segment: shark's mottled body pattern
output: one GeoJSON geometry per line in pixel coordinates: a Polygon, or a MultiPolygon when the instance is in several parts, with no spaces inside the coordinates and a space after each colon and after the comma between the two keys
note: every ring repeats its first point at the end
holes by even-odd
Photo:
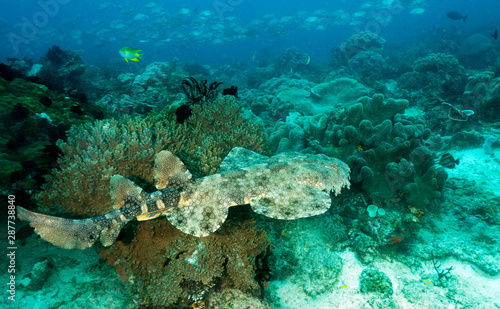
{"type": "Polygon", "coordinates": [[[158,153],[155,162],[155,181],[158,191],[148,194],[131,181],[119,175],[111,177],[111,194],[115,211],[103,216],[80,220],[59,218],[31,212],[18,206],[18,217],[22,220],[28,221],[42,238],[58,246],[69,249],[84,249],[90,247],[99,236],[103,245],[108,246],[114,242],[122,227],[132,219],[149,220],[165,214],[172,225],[184,232],[199,237],[207,236],[218,229],[226,219],[229,207],[249,203],[255,212],[273,218],[289,220],[321,214],[329,208],[331,203],[330,192],[339,193],[343,186],[349,186],[349,169],[344,162],[321,155],[307,155],[296,153],[286,153],[269,158],[242,148],[234,148],[221,165],[221,173],[193,180],[190,173],[179,159],[167,150],[158,153]]]}

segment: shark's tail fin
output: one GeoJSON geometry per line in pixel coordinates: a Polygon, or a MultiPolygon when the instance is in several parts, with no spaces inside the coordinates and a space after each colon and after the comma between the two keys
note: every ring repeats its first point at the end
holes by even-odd
{"type": "MultiPolygon", "coordinates": [[[[67,219],[40,214],[29,211],[19,206],[17,207],[18,219],[29,222],[31,226],[35,228],[35,232],[43,239],[57,246],[67,249],[85,249],[93,245],[103,230],[108,231],[106,239],[114,237],[113,242],[116,237],[117,233],[111,233],[114,226],[105,227],[100,225],[100,217],[80,220],[74,219],[67,219]]],[[[118,231],[122,228],[119,226],[118,231]]]]}

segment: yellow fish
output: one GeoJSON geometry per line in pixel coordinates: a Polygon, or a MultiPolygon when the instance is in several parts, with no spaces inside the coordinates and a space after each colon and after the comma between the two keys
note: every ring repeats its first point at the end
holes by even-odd
{"type": "Polygon", "coordinates": [[[140,54],[141,50],[138,50],[131,47],[124,47],[119,50],[120,55],[124,58],[126,62],[130,61],[128,60],[137,62],[140,60],[142,60],[141,55],[143,54],[140,54]]]}

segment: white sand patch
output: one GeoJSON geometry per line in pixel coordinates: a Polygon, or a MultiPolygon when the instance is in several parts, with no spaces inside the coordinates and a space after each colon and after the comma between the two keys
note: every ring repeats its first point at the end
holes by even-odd
{"type": "Polygon", "coordinates": [[[452,151],[450,152],[454,158],[460,159],[460,163],[453,169],[447,169],[447,172],[450,178],[465,179],[475,181],[476,185],[484,192],[490,193],[497,196],[500,196],[500,149],[493,149],[493,154],[486,154],[482,148],[474,148],[476,149],[471,149],[452,151]]]}
{"type": "MultiPolygon", "coordinates": [[[[457,288],[456,292],[450,293],[448,288],[439,286],[436,274],[430,261],[423,262],[421,266],[413,270],[399,262],[378,259],[369,266],[385,273],[391,280],[394,292],[392,298],[398,308],[465,308],[458,303],[473,304],[478,304],[482,308],[498,308],[500,304],[500,275],[494,278],[486,275],[480,271],[473,268],[470,263],[462,262],[452,258],[439,260],[443,268],[454,266],[451,272],[453,283],[449,285],[457,288]],[[412,300],[406,299],[407,295],[403,294],[402,290],[408,284],[420,284],[422,288],[412,290],[412,300]],[[448,296],[455,293],[460,296],[452,298],[448,296]],[[430,278],[425,280],[430,282],[424,282],[424,278],[430,278]],[[457,299],[462,300],[457,303],[457,299]]],[[[373,308],[368,302],[377,294],[363,294],[359,292],[359,278],[362,270],[368,267],[360,262],[352,251],[348,250],[338,254],[342,257],[344,263],[338,282],[334,283],[324,282],[331,285],[331,291],[314,299],[304,293],[300,287],[288,281],[277,281],[271,282],[271,287],[275,289],[281,301],[279,308],[337,308],[346,309],[373,308]]]]}

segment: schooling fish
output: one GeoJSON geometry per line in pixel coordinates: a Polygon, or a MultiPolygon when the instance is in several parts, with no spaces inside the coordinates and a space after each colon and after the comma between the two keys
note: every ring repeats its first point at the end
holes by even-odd
{"type": "Polygon", "coordinates": [[[490,35],[496,40],[498,36],[498,28],[496,28],[493,34],[490,35]]]}
{"type": "Polygon", "coordinates": [[[142,57],[141,59],[142,54],[140,54],[141,50],[135,49],[131,47],[124,47],[119,50],[120,55],[124,58],[127,63],[128,63],[129,59],[131,61],[137,62],[140,60],[142,60],[142,57]]]}
{"type": "Polygon", "coordinates": [[[454,11],[451,11],[446,14],[446,15],[449,19],[456,20],[463,20],[463,22],[466,22],[468,15],[463,16],[463,15],[458,12],[454,11]]]}
{"type": "Polygon", "coordinates": [[[449,153],[444,153],[439,161],[439,165],[440,165],[444,167],[452,169],[453,168],[457,165],[459,164],[459,159],[454,159],[452,155],[449,153]]]}
{"type": "Polygon", "coordinates": [[[154,166],[155,185],[158,190],[150,194],[125,177],[118,175],[112,176],[110,182],[110,193],[115,211],[102,216],[85,219],[67,219],[35,213],[17,206],[18,219],[29,222],[41,238],[57,246],[67,249],[84,249],[92,246],[98,238],[105,247],[114,243],[120,231],[125,224],[135,218],[140,221],[149,220],[165,215],[172,225],[183,232],[198,237],[204,237],[216,231],[228,217],[228,207],[247,204],[257,213],[271,218],[290,220],[322,214],[332,205],[330,193],[339,194],[343,187],[349,187],[349,167],[344,162],[326,156],[295,153],[284,153],[269,158],[237,146],[230,152],[221,164],[221,173],[193,180],[191,174],[185,167],[181,160],[168,151],[162,151],[157,154],[154,166]]]}

